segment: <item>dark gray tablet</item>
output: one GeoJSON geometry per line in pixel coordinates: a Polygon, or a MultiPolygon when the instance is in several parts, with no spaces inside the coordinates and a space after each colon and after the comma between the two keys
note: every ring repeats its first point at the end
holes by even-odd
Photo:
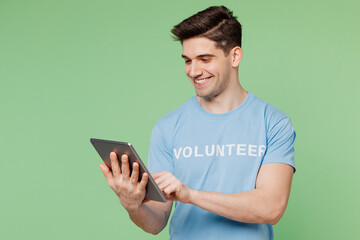
{"type": "Polygon", "coordinates": [[[149,176],[148,182],[146,188],[146,192],[145,199],[163,202],[167,201],[165,197],[149,173],[144,163],[143,163],[133,147],[130,143],[113,141],[98,139],[91,138],[90,141],[106,165],[111,169],[110,154],[113,150],[117,154],[120,168],[121,168],[121,158],[120,160],[121,155],[125,153],[129,158],[130,166],[130,170],[132,173],[132,168],[133,162],[139,163],[139,168],[140,172],[139,177],[139,182],[141,179],[141,177],[144,172],[148,172],[149,176]]]}

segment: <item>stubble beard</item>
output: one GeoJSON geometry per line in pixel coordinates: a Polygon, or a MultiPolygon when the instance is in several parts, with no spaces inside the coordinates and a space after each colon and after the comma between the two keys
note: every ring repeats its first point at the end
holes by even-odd
{"type": "Polygon", "coordinates": [[[202,98],[207,101],[211,101],[213,100],[221,94],[226,88],[229,82],[225,81],[218,86],[214,86],[214,87],[210,92],[206,94],[206,93],[203,94],[199,93],[195,88],[196,96],[202,98]]]}

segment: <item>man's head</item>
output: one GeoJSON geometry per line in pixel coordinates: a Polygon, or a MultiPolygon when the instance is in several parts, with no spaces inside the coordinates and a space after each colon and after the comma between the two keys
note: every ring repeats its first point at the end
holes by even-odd
{"type": "Polygon", "coordinates": [[[195,37],[204,37],[216,42],[216,46],[224,51],[225,55],[229,53],[231,49],[237,46],[241,48],[241,25],[236,19],[231,12],[224,5],[219,7],[210,7],[186,19],[179,24],[174,27],[171,32],[174,34],[176,40],[183,42],[184,40],[195,37]]]}
{"type": "Polygon", "coordinates": [[[177,38],[182,44],[183,48],[183,52],[182,56],[185,61],[185,73],[194,86],[197,96],[209,100],[211,100],[219,96],[231,96],[230,92],[235,90],[239,87],[238,74],[238,66],[242,58],[241,39],[241,25],[232,15],[228,9],[223,7],[211,7],[194,15],[175,26],[172,31],[177,38]]]}

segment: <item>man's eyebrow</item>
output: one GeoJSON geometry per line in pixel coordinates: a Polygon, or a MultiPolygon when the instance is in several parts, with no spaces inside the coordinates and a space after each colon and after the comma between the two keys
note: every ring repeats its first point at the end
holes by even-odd
{"type": "MultiPolygon", "coordinates": [[[[209,57],[214,57],[216,56],[212,54],[208,54],[206,53],[204,54],[203,54],[196,56],[196,58],[209,57]]],[[[182,56],[181,54],[182,58],[184,58],[191,59],[185,55],[182,54],[182,56]]]]}

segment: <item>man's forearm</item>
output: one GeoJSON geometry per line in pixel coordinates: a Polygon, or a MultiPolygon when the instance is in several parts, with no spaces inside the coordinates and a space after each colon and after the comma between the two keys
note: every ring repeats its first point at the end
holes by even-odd
{"type": "Polygon", "coordinates": [[[195,205],[203,209],[228,218],[237,221],[252,223],[276,224],[281,217],[285,209],[288,200],[278,200],[269,198],[267,194],[257,189],[249,191],[245,192],[228,194],[215,192],[202,191],[192,190],[190,203],[195,205]]]}
{"type": "Polygon", "coordinates": [[[128,213],[132,221],[138,226],[148,233],[157,234],[166,226],[168,219],[168,214],[164,211],[153,206],[151,202],[147,202],[149,203],[142,204],[137,210],[132,211],[128,211],[128,213]]]}
{"type": "Polygon", "coordinates": [[[154,179],[164,194],[167,199],[174,201],[179,201],[185,204],[193,204],[205,210],[228,218],[237,221],[252,223],[276,224],[280,219],[284,212],[289,198],[291,185],[293,174],[293,168],[286,164],[278,163],[264,164],[260,169],[256,181],[256,188],[250,191],[234,193],[225,193],[202,191],[192,189],[183,183],[171,173],[167,172],[161,172],[152,174],[154,179]]]}

